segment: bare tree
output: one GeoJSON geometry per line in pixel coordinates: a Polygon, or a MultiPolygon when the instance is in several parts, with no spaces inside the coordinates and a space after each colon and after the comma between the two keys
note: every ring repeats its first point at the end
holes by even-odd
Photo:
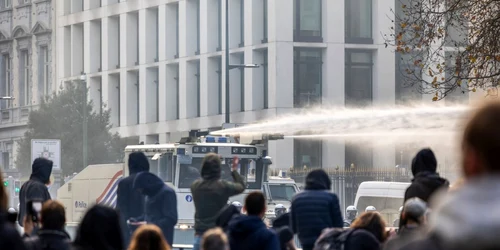
{"type": "Polygon", "coordinates": [[[479,89],[485,90],[489,95],[498,95],[498,89],[500,82],[500,0],[396,0],[393,23],[393,34],[385,35],[386,45],[394,47],[400,61],[398,69],[403,77],[404,85],[408,87],[416,87],[421,93],[432,94],[434,102],[454,93],[465,93],[469,91],[475,92],[479,89]]]}

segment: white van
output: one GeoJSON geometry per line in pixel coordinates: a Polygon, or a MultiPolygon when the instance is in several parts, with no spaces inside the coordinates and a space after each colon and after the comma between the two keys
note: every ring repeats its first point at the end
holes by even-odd
{"type": "Polygon", "coordinates": [[[359,214],[365,211],[366,207],[370,206],[374,206],[378,212],[382,215],[388,226],[392,226],[393,221],[399,218],[399,209],[402,205],[403,207],[405,191],[411,183],[391,182],[379,182],[371,181],[367,182],[362,182],[359,187],[356,196],[354,205],[357,209],[359,214]]]}

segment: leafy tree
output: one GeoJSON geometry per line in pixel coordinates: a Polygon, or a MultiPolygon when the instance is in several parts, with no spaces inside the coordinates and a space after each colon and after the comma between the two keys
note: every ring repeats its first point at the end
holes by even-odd
{"type": "Polygon", "coordinates": [[[496,0],[396,0],[395,17],[393,21],[394,25],[392,34],[386,36],[386,46],[393,46],[398,54],[401,61],[399,69],[404,77],[405,85],[417,87],[421,92],[434,95],[432,100],[437,101],[452,93],[470,91],[475,92],[479,89],[485,90],[488,95],[497,95],[500,82],[500,32],[500,1],[496,0]]]}
{"type": "MultiPolygon", "coordinates": [[[[40,104],[39,109],[32,111],[29,115],[28,128],[19,144],[16,163],[21,172],[27,174],[31,172],[31,139],[61,139],[61,169],[65,175],[81,171],[83,166],[83,115],[84,91],[89,91],[81,84],[68,84],[66,88],[48,98],[40,104]]],[[[123,161],[124,142],[117,133],[114,134],[110,132],[111,127],[110,120],[110,110],[103,109],[102,113],[93,111],[93,104],[90,100],[87,104],[88,152],[88,164],[99,164],[119,162],[123,161]]]]}

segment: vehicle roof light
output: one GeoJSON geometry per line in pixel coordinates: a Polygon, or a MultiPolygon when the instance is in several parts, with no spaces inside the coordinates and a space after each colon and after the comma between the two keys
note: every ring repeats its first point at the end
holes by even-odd
{"type": "Polygon", "coordinates": [[[219,143],[226,143],[229,141],[227,139],[229,138],[223,137],[219,137],[218,140],[219,143]]]}
{"type": "Polygon", "coordinates": [[[206,143],[212,142],[210,143],[215,143],[215,138],[213,137],[206,137],[205,140],[206,143]]]}

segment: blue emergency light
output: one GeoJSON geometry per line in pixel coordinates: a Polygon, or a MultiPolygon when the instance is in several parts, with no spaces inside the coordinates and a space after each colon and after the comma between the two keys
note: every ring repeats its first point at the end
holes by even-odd
{"type": "Polygon", "coordinates": [[[206,137],[205,142],[208,143],[215,143],[215,138],[213,137],[206,137]]]}
{"type": "Polygon", "coordinates": [[[227,143],[228,141],[226,137],[219,137],[218,140],[219,143],[227,143]]]}

